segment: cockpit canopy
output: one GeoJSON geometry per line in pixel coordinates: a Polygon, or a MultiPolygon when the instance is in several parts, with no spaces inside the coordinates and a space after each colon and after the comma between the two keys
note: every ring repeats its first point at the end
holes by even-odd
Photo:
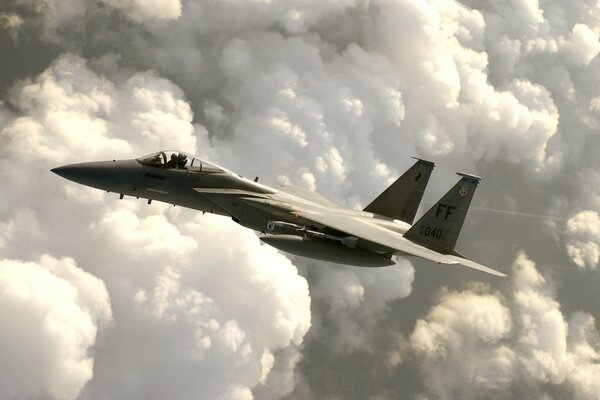
{"type": "Polygon", "coordinates": [[[141,165],[152,167],[166,169],[172,169],[197,172],[221,172],[225,170],[222,168],[193,156],[180,151],[161,151],[136,159],[141,165]]]}

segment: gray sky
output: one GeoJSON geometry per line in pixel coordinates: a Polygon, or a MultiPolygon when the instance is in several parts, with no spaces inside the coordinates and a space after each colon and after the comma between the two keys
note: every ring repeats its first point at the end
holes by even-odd
{"type": "Polygon", "coordinates": [[[10,399],[513,399],[600,399],[600,346],[598,302],[600,298],[600,136],[600,7],[594,2],[531,1],[289,0],[260,1],[142,0],[7,0],[0,7],[0,174],[4,187],[0,209],[0,397],[10,399]],[[457,181],[453,171],[467,171],[483,177],[470,212],[457,247],[461,253],[510,275],[502,280],[462,268],[399,258],[396,267],[368,270],[290,257],[260,244],[255,234],[226,219],[115,196],[72,184],[48,172],[50,168],[72,162],[136,157],[166,148],[194,153],[270,185],[291,183],[312,189],[347,207],[362,208],[412,164],[411,155],[437,162],[424,201],[434,202],[457,181]]]}

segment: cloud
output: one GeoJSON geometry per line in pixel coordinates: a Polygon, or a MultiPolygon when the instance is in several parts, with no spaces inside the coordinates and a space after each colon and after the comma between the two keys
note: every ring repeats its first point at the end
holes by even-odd
{"type": "MultiPolygon", "coordinates": [[[[496,25],[487,21],[496,17],[456,2],[426,5],[403,2],[378,1],[370,5],[342,1],[314,4],[309,1],[277,1],[261,4],[231,1],[226,8],[194,1],[183,4],[184,12],[175,24],[154,24],[147,27],[150,37],[136,35],[131,48],[119,55],[129,62],[146,64],[177,80],[198,102],[196,110],[206,110],[206,118],[222,162],[234,168],[238,166],[236,154],[251,146],[258,149],[244,164],[253,166],[252,174],[268,176],[275,170],[290,171],[271,178],[311,185],[310,175],[316,178],[315,187],[330,196],[362,203],[366,200],[353,197],[359,188],[371,193],[377,190],[370,173],[378,165],[386,165],[393,179],[399,160],[415,154],[446,159],[453,163],[502,160],[527,166],[527,170],[543,176],[555,173],[562,163],[560,153],[547,145],[558,133],[558,111],[551,93],[534,79],[513,76],[505,85],[495,86],[487,79],[490,62],[485,49],[488,38],[497,34],[509,42],[516,33],[496,32],[496,25]],[[323,21],[340,26],[355,26],[365,34],[358,35],[348,27],[337,36],[322,25],[323,21]],[[323,164],[332,154],[336,154],[336,167],[323,172],[323,164]],[[220,110],[218,121],[210,110],[220,110]],[[356,18],[351,11],[363,13],[363,18],[356,18]],[[270,27],[282,27],[282,33],[270,27]],[[400,137],[404,145],[395,145],[400,137]],[[200,41],[198,36],[213,39],[200,41]]],[[[532,24],[541,24],[544,20],[539,7],[522,6],[518,14],[532,24]]],[[[110,46],[115,39],[111,33],[94,33],[94,40],[110,46]]],[[[129,33],[134,28],[120,24],[114,29],[129,33]]],[[[570,31],[557,33],[555,41],[567,35],[570,31]]],[[[496,13],[509,13],[512,9],[499,8],[496,13]]],[[[152,9],[161,10],[162,1],[152,9]]],[[[515,56],[515,63],[523,61],[515,56]]]]}
{"type": "Polygon", "coordinates": [[[6,30],[9,34],[14,42],[17,42],[19,32],[24,23],[23,18],[17,14],[13,13],[5,12],[0,12],[0,29],[6,30]]]}
{"type": "Polygon", "coordinates": [[[108,293],[103,281],[82,270],[69,258],[57,259],[44,254],[37,263],[6,259],[0,260],[0,322],[3,328],[0,334],[0,348],[3,355],[0,361],[0,368],[3,372],[0,378],[0,396],[4,398],[23,399],[50,396],[54,398],[75,399],[82,387],[93,377],[93,350],[99,325],[105,324],[111,320],[111,306],[108,293]]]}
{"type": "MultiPolygon", "coordinates": [[[[92,71],[80,57],[65,53],[36,78],[21,83],[13,89],[10,101],[16,111],[7,117],[0,133],[4,141],[1,177],[11,188],[5,199],[16,207],[0,209],[0,254],[34,256],[41,251],[70,255],[105,282],[111,299],[114,319],[98,331],[88,329],[72,357],[85,359],[72,367],[73,383],[59,375],[48,377],[51,392],[39,392],[52,398],[74,398],[85,383],[79,398],[143,398],[186,397],[202,393],[211,398],[251,398],[254,389],[278,399],[293,389],[295,380],[294,368],[299,361],[298,348],[311,325],[310,302],[307,283],[288,260],[273,249],[262,245],[254,233],[240,229],[231,221],[159,204],[143,207],[138,202],[118,200],[52,177],[49,168],[68,162],[136,156],[163,147],[195,148],[197,135],[206,131],[191,124],[192,113],[179,87],[151,72],[136,73],[117,83],[92,71]],[[85,352],[94,343],[93,357],[85,352]],[[270,376],[271,371],[284,380],[280,381],[270,376]]],[[[79,296],[94,316],[99,313],[88,298],[94,292],[72,272],[65,278],[83,287],[79,296]]],[[[69,309],[73,323],[90,324],[83,313],[69,309]]],[[[60,346],[49,342],[49,351],[62,351],[60,346]]],[[[35,397],[37,392],[26,392],[23,397],[35,397]]],[[[30,390],[45,390],[41,383],[30,390]]],[[[48,304],[49,313],[56,305],[48,304]]]]}
{"type": "Polygon", "coordinates": [[[427,390],[438,398],[478,398],[482,397],[509,398],[518,392],[519,384],[530,387],[528,392],[541,396],[549,393],[548,383],[563,386],[565,391],[577,394],[576,398],[587,399],[595,398],[599,395],[598,386],[591,382],[598,379],[600,371],[595,363],[600,354],[597,338],[598,334],[591,315],[581,312],[574,313],[568,321],[562,311],[551,286],[537,271],[534,263],[522,252],[513,263],[513,276],[509,296],[505,297],[497,292],[490,292],[489,287],[478,285],[461,292],[443,292],[437,305],[430,310],[425,318],[418,321],[410,338],[410,346],[420,363],[422,372],[426,378],[427,390]]]}
{"type": "Polygon", "coordinates": [[[321,273],[313,288],[314,299],[325,309],[318,314],[322,320],[316,322],[317,326],[314,335],[319,335],[319,327],[324,323],[328,325],[327,342],[331,342],[334,352],[349,352],[370,349],[373,344],[369,337],[370,332],[376,327],[388,306],[392,302],[406,297],[410,295],[414,278],[414,266],[406,260],[401,260],[394,267],[372,269],[350,268],[339,268],[332,265],[326,270],[321,273]],[[331,324],[334,328],[332,333],[331,324]]]}
{"type": "Polygon", "coordinates": [[[428,387],[438,398],[452,398],[451,393],[467,398],[476,398],[484,395],[488,391],[501,388],[513,379],[515,359],[515,353],[509,348],[501,344],[500,340],[511,331],[513,323],[508,308],[504,306],[501,297],[487,293],[479,293],[476,288],[459,293],[449,292],[443,294],[438,305],[433,308],[424,319],[417,321],[415,328],[410,337],[410,345],[421,361],[421,367],[428,387]]]}
{"type": "Polygon", "coordinates": [[[535,270],[535,263],[527,259],[526,254],[520,254],[513,265],[513,269],[516,273],[513,279],[514,291],[512,298],[516,312],[514,316],[517,327],[516,332],[519,344],[519,360],[527,375],[536,380],[543,381],[548,380],[554,383],[562,383],[572,366],[566,343],[567,333],[567,324],[560,308],[560,304],[555,300],[552,292],[546,284],[546,280],[535,270]]]}
{"type": "Polygon", "coordinates": [[[113,0],[103,0],[104,4],[117,9],[123,10],[129,18],[137,22],[140,22],[148,20],[172,20],[180,18],[182,6],[180,0],[162,0],[150,2],[142,0],[117,1],[113,0]]]}
{"type": "MultiPolygon", "coordinates": [[[[306,337],[308,294],[285,285],[304,282],[282,258],[264,253],[252,238],[235,236],[236,227],[218,236],[223,220],[199,222],[191,213],[157,204],[146,207],[58,180],[47,169],[66,162],[133,157],[165,148],[182,148],[269,184],[291,183],[317,190],[336,201],[354,208],[363,207],[410,165],[409,155],[433,159],[439,166],[426,194],[433,199],[447,188],[452,170],[464,170],[485,176],[476,201],[491,208],[574,216],[563,231],[556,223],[538,226],[523,218],[496,219],[485,213],[472,214],[463,231],[461,247],[491,264],[503,265],[507,248],[517,245],[548,262],[570,256],[578,265],[595,268],[599,254],[593,228],[597,203],[598,56],[599,11],[593,2],[572,3],[524,1],[474,3],[470,1],[328,1],[278,0],[266,2],[138,1],[22,0],[9,2],[2,35],[18,34],[18,44],[32,43],[15,52],[21,77],[32,64],[20,53],[35,54],[36,68],[45,69],[3,95],[0,111],[0,177],[7,188],[0,203],[0,253],[9,259],[34,260],[44,254],[66,254],[107,283],[115,313],[114,329],[101,329],[93,354],[98,370],[84,391],[93,398],[112,390],[143,398],[143,384],[159,370],[177,395],[177,380],[192,382],[192,376],[175,377],[170,371],[199,371],[204,365],[180,348],[203,354],[221,370],[212,395],[277,398],[293,389],[300,373],[317,375],[331,367],[343,371],[322,385],[306,379],[312,397],[352,398],[409,396],[420,389],[422,378],[442,391],[453,384],[436,364],[408,383],[391,375],[378,355],[393,347],[384,332],[411,332],[416,319],[420,333],[443,317],[457,327],[454,336],[431,334],[418,358],[402,357],[399,366],[414,376],[415,364],[426,365],[432,345],[449,342],[449,348],[486,356],[472,361],[481,370],[454,371],[457,382],[469,381],[468,371],[480,379],[471,385],[475,393],[500,396],[524,382],[521,394],[545,392],[550,398],[594,395],[594,330],[587,313],[577,318],[563,310],[583,309],[598,317],[585,303],[594,303],[593,279],[570,277],[558,297],[536,278],[510,286],[522,295],[523,305],[510,293],[476,285],[460,291],[461,272],[445,276],[401,262],[397,267],[371,271],[343,269],[293,258],[311,283],[313,334],[306,337]],[[258,264],[273,263],[292,273],[252,286],[269,305],[263,315],[245,285],[256,277],[238,272],[234,258],[257,274],[258,264]],[[343,391],[353,371],[346,357],[351,351],[371,373],[356,375],[354,390],[343,391]],[[245,360],[226,380],[218,360],[231,361],[235,357],[245,360]],[[448,288],[438,315],[429,295],[443,285],[448,288]],[[330,353],[319,351],[320,338],[333,338],[337,347],[330,353]],[[130,366],[131,374],[118,377],[114,371],[120,362],[130,366]],[[226,246],[230,236],[247,245],[243,251],[226,246]],[[189,270],[194,265],[213,272],[199,279],[189,270]],[[146,349],[158,349],[151,368],[145,364],[146,349]],[[49,48],[64,54],[44,66],[49,48]],[[520,339],[548,346],[530,345],[530,352],[515,343],[520,339]],[[548,336],[526,323],[530,319],[547,328],[548,336]],[[578,376],[567,364],[583,365],[578,376]],[[221,265],[228,272],[227,279],[219,280],[221,265]],[[280,285],[290,292],[288,297],[275,289],[280,285]],[[463,314],[473,323],[460,325],[463,314]],[[429,307],[436,318],[423,317],[429,307]],[[461,332],[476,337],[470,343],[461,332]],[[242,349],[253,349],[246,359],[242,349]],[[420,288],[412,291],[413,278],[420,288]]],[[[458,365],[453,352],[441,367],[458,365]]]]}
{"type": "Polygon", "coordinates": [[[568,376],[574,388],[574,397],[584,399],[592,399],[598,396],[600,390],[598,377],[600,376],[600,365],[597,363],[600,358],[600,351],[598,348],[599,338],[595,320],[589,314],[578,312],[573,315],[569,321],[568,346],[571,350],[572,355],[575,367],[568,376]]]}
{"type": "Polygon", "coordinates": [[[566,52],[567,57],[573,62],[578,64],[587,65],[597,56],[600,51],[600,42],[597,33],[592,30],[588,25],[582,24],[574,24],[568,43],[565,44],[566,52]]]}
{"type": "Polygon", "coordinates": [[[31,22],[34,20],[43,27],[43,33],[47,39],[53,40],[57,40],[59,31],[65,26],[77,22],[77,20],[83,18],[86,13],[92,4],[82,0],[68,0],[64,1],[56,0],[25,0],[21,1],[10,1],[8,6],[20,6],[33,13],[28,15],[27,22],[31,22]]]}
{"type": "Polygon", "coordinates": [[[578,213],[567,221],[566,228],[566,235],[568,236],[567,251],[574,263],[579,267],[596,268],[600,260],[600,215],[595,211],[587,210],[578,213]]]}
{"type": "Polygon", "coordinates": [[[256,36],[251,36],[244,40],[233,39],[224,50],[220,62],[228,76],[228,82],[224,88],[225,100],[233,108],[228,115],[229,129],[234,135],[233,139],[217,142],[226,158],[223,162],[234,167],[238,164],[238,155],[245,148],[253,147],[261,150],[249,154],[249,162],[256,174],[283,182],[293,182],[317,190],[334,199],[357,192],[352,187],[374,186],[370,172],[380,161],[371,154],[369,138],[373,131],[373,122],[380,118],[397,117],[402,115],[402,102],[397,91],[393,90],[398,84],[388,71],[389,63],[353,45],[330,65],[323,62],[314,46],[295,38],[286,39],[272,34],[256,36]],[[362,94],[369,96],[371,100],[369,109],[363,109],[362,94]],[[371,67],[367,59],[374,56],[378,63],[371,67]],[[368,76],[359,72],[364,68],[372,68],[368,76]],[[339,70],[338,65],[347,65],[348,71],[339,70]],[[265,41],[273,52],[265,52],[265,41]],[[287,171],[274,176],[273,171],[287,171]],[[277,61],[278,57],[284,57],[284,61],[277,61]],[[365,168],[356,168],[360,164],[365,168]]]}
{"type": "MultiPolygon", "coordinates": [[[[598,53],[597,35],[598,15],[590,4],[566,9],[529,2],[516,2],[510,7],[492,2],[475,9],[459,2],[434,2],[429,5],[381,0],[367,4],[350,1],[322,2],[282,0],[258,4],[230,0],[226,6],[194,1],[182,3],[162,0],[157,2],[104,3],[124,9],[133,19],[178,18],[172,23],[139,27],[119,20],[114,31],[134,35],[127,51],[114,46],[114,32],[91,31],[93,42],[116,50],[128,63],[147,65],[176,80],[197,101],[196,110],[222,110],[212,139],[222,136],[221,147],[232,146],[229,157],[223,148],[220,156],[234,163],[239,149],[252,145],[265,149],[252,162],[259,174],[269,173],[264,159],[279,163],[275,167],[301,172],[289,177],[283,173],[279,180],[306,182],[301,174],[319,175],[319,160],[336,151],[346,171],[345,175],[324,175],[314,185],[350,196],[351,190],[361,186],[373,190],[367,173],[378,165],[395,166],[399,155],[418,154],[445,159],[452,163],[500,160],[522,165],[541,178],[555,175],[563,162],[563,149],[552,145],[570,134],[559,130],[556,97],[574,95],[573,69],[590,66],[598,53]],[[402,136],[404,146],[388,146],[402,136]],[[356,147],[364,168],[357,168],[356,147]],[[303,165],[298,165],[296,154],[302,154],[303,165]],[[550,60],[554,67],[542,68],[550,60]],[[352,185],[341,183],[346,176],[352,185]],[[276,152],[280,157],[263,157],[276,152]]],[[[52,0],[31,0],[31,4],[52,8],[52,0]]],[[[579,100],[570,105],[561,102],[562,108],[580,108],[579,100]]],[[[62,40],[78,43],[67,30],[62,40]]],[[[72,18],[56,22],[70,27],[72,18]]],[[[214,113],[208,112],[206,119],[214,122],[214,113]]],[[[89,5],[90,16],[97,11],[89,5]]]]}
{"type": "Polygon", "coordinates": [[[6,152],[17,152],[24,156],[40,158],[56,163],[101,157],[108,159],[135,155],[139,155],[142,147],[144,152],[169,145],[194,150],[196,141],[191,123],[192,113],[183,96],[182,91],[170,82],[151,72],[143,72],[134,75],[118,86],[88,68],[83,58],[70,54],[64,54],[54,61],[52,65],[35,79],[22,82],[14,89],[11,103],[22,114],[3,128],[2,135],[11,141],[2,150],[6,152]],[[142,146],[133,147],[129,142],[142,137],[146,142],[134,141],[142,146]]]}
{"type": "Polygon", "coordinates": [[[300,357],[289,356],[301,343],[310,326],[310,301],[307,284],[290,262],[271,248],[262,245],[253,233],[238,229],[233,223],[223,223],[222,217],[200,216],[186,221],[190,214],[149,216],[140,220],[137,208],[118,210],[91,228],[91,236],[99,241],[108,240],[107,248],[118,249],[109,258],[121,265],[117,273],[120,288],[117,306],[124,314],[99,348],[103,355],[97,362],[97,373],[85,392],[85,398],[95,398],[106,391],[114,398],[145,398],[149,392],[155,398],[173,395],[188,397],[198,392],[212,398],[246,396],[256,388],[279,398],[293,389],[293,370],[300,357]],[[278,376],[288,376],[286,384],[270,377],[274,367],[278,376]],[[159,381],[148,380],[149,376],[163,376],[159,381]],[[123,346],[138,342],[124,352],[123,346]],[[136,247],[136,252],[126,251],[136,247]]]}
{"type": "Polygon", "coordinates": [[[0,26],[11,31],[14,39],[25,22],[41,26],[43,37],[47,40],[56,43],[62,40],[63,35],[84,29],[88,17],[93,13],[100,15],[105,14],[107,9],[121,11],[127,18],[136,23],[176,20],[181,15],[182,7],[180,0],[156,0],[152,1],[134,0],[121,1],[109,0],[95,0],[91,1],[79,0],[8,0],[7,7],[13,7],[23,14],[11,13],[2,13],[0,26]]]}

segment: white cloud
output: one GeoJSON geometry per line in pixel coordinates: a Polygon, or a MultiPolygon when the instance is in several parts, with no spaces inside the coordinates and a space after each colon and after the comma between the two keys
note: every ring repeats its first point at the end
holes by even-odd
{"type": "MultiPolygon", "coordinates": [[[[372,343],[369,337],[370,332],[375,328],[387,307],[392,301],[404,298],[410,295],[414,278],[414,268],[411,263],[405,260],[400,260],[395,266],[383,268],[366,269],[362,268],[337,268],[332,265],[321,273],[313,289],[313,295],[316,302],[323,302],[326,310],[321,317],[334,326],[334,330],[322,334],[327,336],[327,341],[333,343],[333,350],[337,352],[363,350],[372,348],[372,343]]],[[[322,321],[315,321],[317,328],[316,332],[320,332],[319,328],[322,321]]]]}
{"type": "Polygon", "coordinates": [[[176,19],[181,15],[182,7],[180,0],[156,0],[152,1],[138,0],[128,0],[124,1],[108,0],[101,0],[107,5],[116,9],[120,9],[124,11],[128,17],[135,21],[140,22],[148,20],[172,20],[176,19]]]}
{"type": "Polygon", "coordinates": [[[562,383],[566,375],[573,367],[567,347],[567,323],[560,309],[560,304],[555,300],[552,292],[548,288],[545,280],[535,268],[535,264],[527,258],[525,254],[520,254],[513,265],[513,270],[515,274],[513,279],[514,291],[512,298],[518,345],[518,356],[520,364],[530,378],[544,382],[548,380],[554,383],[562,383]]]}
{"type": "MultiPolygon", "coordinates": [[[[45,249],[69,254],[106,282],[114,312],[114,323],[102,328],[92,356],[86,352],[95,341],[96,323],[74,307],[65,311],[75,326],[79,321],[87,330],[80,332],[79,347],[70,347],[75,362],[83,364],[68,380],[57,367],[54,376],[39,375],[45,379],[23,396],[36,397],[38,392],[53,398],[73,398],[87,381],[80,398],[97,398],[108,394],[114,398],[147,398],[184,397],[202,393],[211,398],[251,397],[254,389],[278,398],[293,390],[295,379],[294,369],[300,358],[297,349],[311,325],[310,302],[307,283],[287,259],[260,242],[256,236],[221,217],[206,216],[166,205],[142,206],[137,202],[92,195],[52,175],[48,169],[67,162],[130,157],[172,146],[195,150],[196,136],[206,131],[191,124],[192,113],[180,89],[167,80],[149,72],[137,73],[117,84],[93,72],[79,56],[63,55],[38,77],[16,86],[11,101],[18,114],[10,116],[2,129],[4,166],[19,165],[19,169],[2,168],[0,176],[11,188],[5,199],[19,207],[2,209],[0,252],[4,254],[34,254],[45,249]],[[280,382],[269,376],[272,370],[286,381],[280,382]]],[[[99,306],[92,304],[94,292],[90,284],[68,271],[58,275],[80,289],[78,298],[91,316],[100,315],[99,306]]],[[[47,342],[47,352],[62,352],[61,343],[47,342]]],[[[23,345],[15,344],[15,349],[26,355],[23,345]]],[[[55,312],[53,303],[48,303],[48,313],[55,312]]],[[[18,282],[11,276],[8,283],[18,282]]]]}
{"type": "Polygon", "coordinates": [[[566,228],[566,235],[568,239],[566,247],[569,255],[575,264],[580,267],[597,268],[600,258],[600,216],[596,211],[587,210],[578,213],[567,221],[566,228]]]}
{"type": "Polygon", "coordinates": [[[573,315],[569,321],[568,345],[571,351],[575,367],[569,375],[569,379],[572,383],[575,392],[574,397],[580,399],[592,399],[596,398],[600,392],[600,365],[598,362],[600,359],[600,349],[597,347],[600,342],[595,320],[589,314],[578,312],[573,315]]]}
{"type": "Polygon", "coordinates": [[[480,286],[460,292],[443,292],[438,305],[431,309],[425,319],[419,320],[410,338],[410,344],[421,364],[421,371],[425,375],[428,390],[440,398],[453,398],[508,397],[512,386],[522,382],[532,387],[538,397],[544,394],[546,382],[564,386],[565,390],[574,392],[582,399],[594,398],[600,395],[599,387],[593,383],[600,378],[600,371],[594,361],[598,359],[600,350],[597,340],[598,335],[592,315],[580,312],[574,314],[568,323],[563,313],[552,289],[525,254],[521,253],[513,265],[513,277],[509,295],[506,299],[498,293],[490,293],[489,288],[480,286]]]}
{"type": "Polygon", "coordinates": [[[577,64],[589,65],[590,62],[597,56],[600,51],[600,41],[597,33],[588,26],[584,24],[574,24],[569,40],[565,45],[566,56],[573,62],[577,64]]]}
{"type": "Polygon", "coordinates": [[[410,346],[421,362],[421,369],[429,390],[439,398],[452,398],[451,392],[462,398],[479,398],[502,388],[514,378],[515,354],[511,348],[503,344],[502,340],[512,329],[512,321],[509,309],[504,305],[501,297],[474,288],[463,292],[448,292],[443,294],[438,305],[431,309],[425,319],[418,320],[410,339],[410,346]]]}
{"type": "Polygon", "coordinates": [[[0,323],[3,327],[0,333],[0,371],[0,397],[18,399],[38,398],[48,396],[64,399],[75,399],[82,387],[93,377],[93,349],[99,324],[105,323],[111,319],[111,307],[107,289],[102,281],[79,268],[71,258],[58,259],[45,255],[37,263],[6,259],[0,260],[0,323]]]}
{"type": "Polygon", "coordinates": [[[176,395],[185,397],[197,393],[213,398],[233,398],[250,393],[256,388],[280,397],[293,389],[293,370],[300,357],[290,357],[294,348],[300,345],[311,324],[310,299],[306,282],[288,260],[271,248],[261,245],[256,235],[218,217],[206,215],[189,219],[190,213],[173,212],[141,218],[137,216],[140,210],[123,208],[91,228],[91,235],[99,245],[114,249],[110,259],[121,266],[102,273],[110,273],[119,301],[115,306],[122,308],[123,318],[115,318],[115,327],[99,350],[105,355],[98,362],[98,373],[87,389],[85,398],[94,398],[108,390],[113,398],[144,398],[149,390],[154,398],[176,395]],[[270,373],[275,367],[277,376],[287,376],[287,383],[272,380],[270,373]],[[121,346],[138,341],[136,345],[124,353],[121,346]],[[128,366],[125,376],[117,366],[128,366]],[[162,376],[161,381],[152,381],[149,376],[162,376]],[[131,386],[131,382],[143,382],[143,387],[131,386]]]}
{"type": "MultiPolygon", "coordinates": [[[[477,202],[510,205],[522,211],[532,206],[564,213],[597,209],[592,173],[597,169],[598,39],[600,12],[595,2],[513,1],[472,2],[440,1],[425,2],[377,0],[371,2],[291,0],[257,1],[96,1],[14,0],[18,29],[19,41],[51,38],[54,47],[87,56],[61,55],[44,73],[14,88],[0,109],[0,176],[7,187],[0,208],[0,253],[17,259],[34,259],[44,252],[70,255],[108,283],[114,308],[147,330],[119,318],[96,354],[104,378],[91,381],[89,393],[96,395],[113,386],[134,398],[154,371],[187,370],[180,366],[190,361],[194,373],[203,366],[176,349],[195,349],[209,359],[230,361],[250,342],[251,353],[228,380],[215,381],[214,392],[226,396],[278,397],[294,388],[301,339],[307,328],[307,295],[289,282],[303,283],[293,272],[253,286],[270,307],[262,314],[245,290],[249,278],[233,266],[287,263],[262,251],[254,239],[234,236],[236,228],[217,238],[227,244],[231,235],[248,247],[233,250],[213,238],[224,219],[202,224],[185,212],[155,204],[141,207],[52,178],[47,169],[66,162],[136,156],[166,147],[196,152],[249,176],[261,175],[261,182],[297,183],[350,206],[364,205],[411,164],[410,155],[432,158],[438,163],[437,177],[453,169],[487,172],[477,202]],[[147,348],[158,348],[155,370],[144,367],[142,355],[147,348]],[[129,363],[130,373],[117,378],[111,368],[121,362],[129,363]],[[212,273],[193,280],[190,265],[198,265],[212,273]],[[273,289],[281,285],[292,293],[288,296],[273,289]],[[187,223],[199,224],[205,232],[194,231],[187,223]],[[219,342],[223,353],[210,353],[219,342]],[[138,339],[150,331],[148,342],[138,339]],[[261,331],[278,339],[263,338],[261,331]]],[[[475,345],[431,334],[431,343],[446,343],[489,358],[474,361],[475,391],[498,390],[516,380],[511,365],[532,381],[572,382],[575,395],[594,397],[593,333],[588,316],[564,325],[554,296],[539,288],[547,285],[534,280],[521,282],[522,305],[512,296],[474,288],[444,297],[446,318],[456,310],[471,318],[475,345]],[[530,345],[530,353],[514,344],[519,336],[530,345]],[[549,337],[524,322],[530,320],[547,329],[549,337]],[[569,360],[583,366],[578,376],[568,368],[569,360]],[[507,309],[513,322],[498,327],[507,309]],[[486,305],[469,309],[464,305],[482,299],[486,305]]],[[[313,307],[317,333],[338,339],[340,351],[369,349],[385,325],[396,323],[388,308],[412,291],[413,267],[406,264],[378,271],[311,269],[319,307],[313,307]]],[[[546,238],[560,230],[544,228],[524,239],[529,225],[520,219],[507,232],[500,223],[493,244],[471,234],[469,246],[488,249],[491,258],[518,239],[549,256],[565,251],[546,238]]],[[[580,214],[567,223],[567,253],[581,266],[596,268],[600,252],[593,228],[594,214],[580,214]]],[[[307,361],[308,370],[338,356],[320,354],[307,361]]],[[[419,291],[419,304],[431,301],[427,292],[419,291]]],[[[164,373],[177,394],[176,376],[164,373]]],[[[456,311],[456,334],[472,328],[460,325],[456,311]]],[[[453,384],[439,375],[438,389],[453,384]]],[[[581,301],[567,293],[562,302],[581,301]]],[[[433,192],[444,190],[433,180],[433,192]]],[[[458,382],[469,377],[456,372],[458,382]]]]}
{"type": "Polygon", "coordinates": [[[16,152],[21,155],[58,164],[73,161],[97,159],[131,158],[162,148],[182,148],[194,152],[196,144],[191,109],[183,98],[183,93],[175,85],[151,72],[137,73],[117,88],[112,82],[90,70],[82,58],[67,53],[60,57],[45,71],[34,80],[22,82],[10,102],[23,114],[4,127],[2,135],[11,139],[7,146],[3,147],[2,152],[16,152]]]}

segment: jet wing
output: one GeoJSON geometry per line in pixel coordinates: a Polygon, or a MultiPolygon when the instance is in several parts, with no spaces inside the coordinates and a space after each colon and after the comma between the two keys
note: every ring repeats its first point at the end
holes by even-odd
{"type": "Polygon", "coordinates": [[[471,260],[466,258],[453,255],[445,255],[444,257],[448,260],[448,264],[459,264],[465,266],[485,272],[498,276],[506,276],[506,274],[500,272],[488,267],[482,265],[471,260]]]}
{"type": "Polygon", "coordinates": [[[337,214],[332,214],[313,211],[297,211],[293,213],[300,217],[345,233],[351,236],[386,247],[395,252],[399,252],[406,255],[416,256],[427,260],[442,264],[459,264],[498,276],[506,276],[505,274],[465,258],[453,255],[439,253],[417,244],[405,238],[400,234],[370,223],[355,217],[337,214]]]}
{"type": "Polygon", "coordinates": [[[300,197],[313,202],[329,207],[339,207],[339,206],[323,196],[318,193],[304,188],[291,185],[285,185],[278,188],[284,192],[295,196],[300,197]]]}

